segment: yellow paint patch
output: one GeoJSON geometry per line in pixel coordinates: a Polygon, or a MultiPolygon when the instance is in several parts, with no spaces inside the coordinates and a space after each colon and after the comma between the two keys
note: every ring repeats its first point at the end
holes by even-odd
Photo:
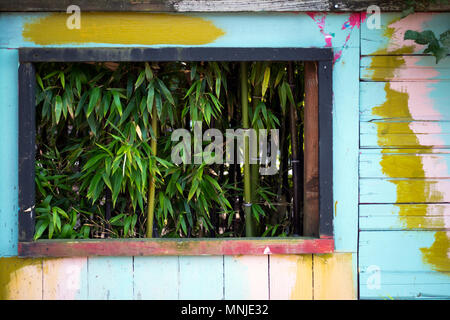
{"type": "Polygon", "coordinates": [[[0,258],[0,300],[31,300],[42,299],[42,259],[22,259],[20,258],[12,257],[10,258],[0,258]]]}
{"type": "Polygon", "coordinates": [[[274,300],[311,300],[313,291],[312,268],[312,255],[270,255],[270,298],[274,300]]]}
{"type": "Polygon", "coordinates": [[[166,14],[133,12],[125,13],[87,12],[81,14],[81,29],[68,29],[65,22],[69,16],[64,13],[53,13],[45,17],[36,19],[24,24],[22,36],[25,40],[41,45],[80,44],[97,43],[134,45],[157,45],[161,44],[180,45],[201,45],[213,42],[218,38],[224,35],[224,31],[217,27],[211,22],[199,17],[195,17],[178,14],[166,14]]]}
{"type": "Polygon", "coordinates": [[[450,246],[450,240],[447,232],[440,231],[442,232],[436,232],[434,236],[435,240],[430,248],[421,248],[424,260],[433,266],[434,271],[444,272],[447,276],[450,269],[450,260],[448,254],[450,246]]]}
{"type": "Polygon", "coordinates": [[[356,292],[356,286],[353,273],[353,258],[351,253],[333,253],[335,254],[313,255],[314,277],[314,300],[352,300],[357,298],[356,292]]]}

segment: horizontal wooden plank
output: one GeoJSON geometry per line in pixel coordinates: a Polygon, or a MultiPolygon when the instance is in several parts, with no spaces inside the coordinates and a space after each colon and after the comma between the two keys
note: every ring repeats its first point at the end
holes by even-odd
{"type": "MultiPolygon", "coordinates": [[[[378,267],[381,272],[396,272],[400,273],[429,272],[435,274],[435,277],[441,278],[440,273],[447,274],[450,270],[450,260],[447,256],[447,247],[448,243],[447,232],[443,231],[363,231],[359,233],[359,267],[361,273],[370,271],[369,267],[378,267]],[[426,259],[428,252],[433,249],[437,249],[434,259],[430,260],[426,259]],[[443,262],[439,273],[436,268],[438,262],[443,262]],[[447,241],[437,243],[436,239],[447,239],[447,241]]],[[[450,278],[446,281],[450,282],[450,278]]]]}
{"type": "MultiPolygon", "coordinates": [[[[405,7],[396,0],[374,0],[370,1],[360,0],[332,1],[334,0],[286,0],[282,1],[264,0],[240,1],[242,0],[210,0],[206,1],[190,0],[174,0],[170,1],[152,0],[100,0],[94,1],[84,0],[80,0],[76,3],[85,11],[147,11],[170,12],[203,12],[207,11],[226,12],[255,11],[365,11],[368,6],[376,4],[380,6],[382,11],[400,11],[405,7]]],[[[65,12],[69,5],[74,3],[69,0],[19,0],[12,2],[8,0],[0,0],[0,11],[60,11],[65,12]]],[[[450,9],[449,5],[432,5],[422,10],[444,11],[450,9]]]]}
{"type": "Polygon", "coordinates": [[[439,80],[450,80],[450,58],[445,58],[436,65],[436,59],[431,56],[398,56],[390,55],[388,56],[366,56],[361,58],[360,71],[361,80],[366,81],[410,81],[439,80]]]}
{"type": "Polygon", "coordinates": [[[375,287],[372,283],[374,274],[362,272],[360,274],[360,299],[367,299],[392,300],[407,299],[434,300],[443,299],[447,300],[450,299],[450,282],[446,279],[450,279],[450,273],[437,278],[434,272],[389,272],[385,271],[380,273],[380,282],[379,287],[375,287]]]}
{"type": "Polygon", "coordinates": [[[359,227],[361,231],[392,230],[436,230],[434,231],[449,229],[450,231],[450,226],[446,226],[445,221],[450,221],[450,204],[373,204],[369,205],[359,205],[359,227]]]}
{"type": "Polygon", "coordinates": [[[360,125],[360,147],[365,148],[450,148],[450,122],[442,121],[435,122],[431,121],[405,121],[403,122],[362,122],[360,125]]]}
{"type": "Polygon", "coordinates": [[[327,238],[318,239],[314,238],[280,238],[274,239],[252,238],[245,239],[206,239],[154,239],[92,240],[39,240],[35,242],[19,242],[19,256],[26,257],[58,257],[81,256],[139,256],[154,255],[158,256],[171,255],[240,255],[244,254],[253,255],[282,254],[325,253],[334,252],[334,240],[327,238]]]}
{"type": "Polygon", "coordinates": [[[435,178],[450,177],[450,153],[440,154],[423,154],[411,153],[407,154],[403,153],[389,153],[389,150],[383,149],[384,153],[368,153],[362,152],[360,155],[359,169],[360,167],[360,178],[435,178]],[[388,174],[384,168],[385,166],[389,166],[392,168],[396,168],[396,170],[390,170],[388,174]]]}
{"type": "Polygon", "coordinates": [[[413,40],[404,40],[404,33],[408,30],[422,31],[427,30],[432,30],[438,36],[450,28],[450,12],[442,13],[416,13],[403,18],[401,13],[391,13],[382,10],[380,17],[380,27],[375,27],[369,22],[361,24],[361,55],[368,55],[405,54],[422,54],[424,50],[428,46],[416,44],[413,40]]]}
{"type": "Polygon", "coordinates": [[[360,298],[365,299],[448,299],[450,295],[450,264],[445,243],[437,243],[435,239],[448,239],[446,232],[420,231],[368,231],[360,233],[359,259],[360,281],[360,298]]]}
{"type": "Polygon", "coordinates": [[[268,60],[287,61],[304,61],[333,60],[333,54],[331,49],[323,48],[236,48],[228,47],[226,48],[115,48],[25,48],[19,49],[19,60],[22,62],[50,62],[103,61],[264,61],[268,60]]]}
{"type": "Polygon", "coordinates": [[[450,109],[449,105],[450,97],[450,85],[448,81],[432,82],[398,82],[394,83],[380,82],[360,82],[360,122],[397,121],[411,121],[415,120],[424,121],[450,121],[450,109]]]}
{"type": "Polygon", "coordinates": [[[376,178],[374,179],[360,179],[360,204],[389,203],[437,203],[450,202],[450,193],[446,190],[450,190],[450,179],[386,179],[388,178],[382,179],[376,178]]]}

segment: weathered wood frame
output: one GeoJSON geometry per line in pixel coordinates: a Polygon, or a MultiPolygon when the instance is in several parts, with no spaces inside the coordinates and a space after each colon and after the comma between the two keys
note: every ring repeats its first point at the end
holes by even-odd
{"type": "MultiPolygon", "coordinates": [[[[65,12],[70,5],[75,4],[79,6],[81,10],[86,12],[90,11],[145,12],[257,12],[310,11],[347,12],[366,11],[369,6],[374,5],[379,6],[382,11],[401,11],[405,9],[405,4],[397,0],[286,0],[282,1],[264,0],[210,0],[206,1],[190,0],[79,0],[75,3],[71,0],[0,0],[0,11],[19,12],[65,12]]],[[[427,7],[423,8],[418,8],[424,11],[449,11],[450,5],[442,4],[431,4],[427,7]]]]}
{"type": "Polygon", "coordinates": [[[191,255],[284,254],[329,253],[334,251],[333,226],[333,184],[332,87],[332,64],[333,54],[331,49],[307,48],[197,48],[23,48],[19,49],[19,223],[19,256],[47,257],[76,256],[124,256],[147,255],[191,255]],[[34,232],[35,218],[35,184],[34,180],[35,136],[35,71],[33,62],[92,62],[123,61],[182,61],[302,61],[313,62],[316,67],[316,73],[306,73],[316,78],[317,92],[318,131],[318,177],[314,178],[319,181],[317,207],[314,214],[318,217],[316,225],[312,227],[314,235],[319,234],[317,238],[298,237],[270,239],[261,238],[253,239],[138,239],[108,240],[44,240],[32,241],[34,232]]]}

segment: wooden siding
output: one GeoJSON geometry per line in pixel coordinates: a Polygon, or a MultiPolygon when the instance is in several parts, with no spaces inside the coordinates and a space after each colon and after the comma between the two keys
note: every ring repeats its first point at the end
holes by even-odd
{"type": "Polygon", "coordinates": [[[352,254],[342,253],[329,255],[290,255],[256,256],[140,257],[102,257],[47,259],[0,258],[0,299],[84,299],[104,300],[127,299],[147,300],[152,299],[190,299],[194,300],[221,299],[233,300],[260,299],[356,299],[356,284],[352,271],[354,258],[352,254]]]}
{"type": "MultiPolygon", "coordinates": [[[[214,32],[205,36],[200,44],[195,37],[183,44],[172,33],[162,31],[163,36],[148,34],[135,23],[117,32],[117,43],[101,42],[113,20],[121,17],[112,12],[92,43],[79,42],[78,38],[63,38],[64,43],[53,43],[51,34],[39,33],[41,19],[62,20],[56,14],[40,13],[0,13],[0,67],[0,92],[6,113],[0,120],[1,139],[0,148],[10,156],[0,159],[0,164],[4,169],[0,175],[0,257],[0,294],[1,298],[17,299],[24,298],[132,299],[181,298],[204,299],[210,298],[229,299],[284,299],[360,298],[367,299],[450,299],[449,220],[450,185],[449,88],[449,57],[436,66],[434,58],[422,54],[424,47],[402,39],[406,29],[424,30],[430,29],[439,34],[450,27],[450,13],[419,13],[400,20],[400,14],[382,13],[381,29],[368,29],[362,14],[291,13],[251,14],[188,14],[193,24],[209,25],[214,32]],[[318,254],[251,256],[88,257],[56,259],[17,259],[17,252],[17,85],[18,47],[42,47],[54,45],[76,47],[184,46],[213,47],[332,47],[335,55],[333,70],[333,115],[334,217],[335,253],[327,256],[318,254]],[[131,27],[142,40],[132,45],[123,40],[131,27]],[[65,277],[69,269],[75,276],[65,277]],[[157,276],[155,270],[165,270],[157,276]]],[[[169,25],[185,20],[163,15],[169,25]]]]}
{"type": "Polygon", "coordinates": [[[382,14],[382,28],[371,30],[364,25],[361,30],[360,99],[360,191],[359,224],[360,230],[359,243],[360,297],[364,299],[450,299],[450,193],[450,89],[450,58],[445,58],[437,65],[434,57],[422,55],[424,47],[403,39],[404,32],[409,29],[420,31],[430,29],[439,34],[450,28],[450,17],[448,13],[439,14],[423,13],[412,15],[402,20],[398,14],[382,14]]]}
{"type": "Polygon", "coordinates": [[[9,190],[9,196],[2,192],[0,206],[0,235],[5,238],[0,244],[0,256],[6,256],[0,262],[0,272],[9,289],[2,293],[2,298],[21,298],[20,294],[13,296],[14,288],[25,288],[25,277],[16,277],[21,271],[2,268],[18,261],[31,261],[44,271],[35,273],[35,281],[43,284],[35,292],[38,298],[115,299],[161,299],[165,298],[220,299],[323,299],[334,298],[357,299],[357,272],[358,174],[358,108],[347,108],[359,104],[359,64],[354,62],[360,59],[360,13],[332,14],[321,13],[201,14],[176,15],[172,14],[132,13],[125,16],[112,12],[97,21],[98,14],[82,13],[87,29],[94,20],[101,26],[92,32],[88,43],[80,38],[80,33],[59,35],[52,34],[65,22],[66,14],[32,13],[0,13],[0,63],[3,71],[0,76],[8,80],[0,82],[0,90],[4,105],[9,106],[11,113],[0,119],[0,128],[9,134],[10,139],[0,139],[0,147],[10,158],[0,160],[6,170],[0,174],[2,190],[9,190]],[[14,198],[17,186],[17,122],[17,81],[9,81],[17,75],[18,47],[88,47],[143,47],[147,48],[167,46],[202,47],[305,47],[334,48],[333,93],[333,143],[334,217],[335,253],[328,255],[309,254],[293,255],[228,256],[100,257],[25,259],[17,259],[17,198],[14,198]],[[159,21],[159,33],[148,33],[147,25],[159,21]],[[42,20],[53,25],[56,29],[42,32],[42,20]],[[179,30],[185,30],[190,34],[179,37],[179,30]],[[130,31],[137,37],[129,44],[130,31]],[[196,35],[196,29],[209,28],[196,35]],[[345,188],[341,187],[344,182],[352,182],[345,188]],[[133,23],[133,19],[141,19],[142,23],[133,23]],[[113,39],[109,30],[116,30],[113,39]],[[70,270],[72,277],[64,277],[70,270]],[[7,180],[6,174],[12,174],[7,180]]]}

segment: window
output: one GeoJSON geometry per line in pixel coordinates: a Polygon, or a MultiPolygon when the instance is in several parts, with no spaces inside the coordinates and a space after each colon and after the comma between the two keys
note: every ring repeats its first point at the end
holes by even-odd
{"type": "MultiPolygon", "coordinates": [[[[188,254],[250,254],[331,252],[334,246],[332,220],[332,93],[331,85],[332,53],[329,49],[267,48],[195,48],[129,49],[20,49],[19,91],[19,254],[25,256],[113,255],[188,254]],[[33,241],[35,221],[35,145],[36,137],[35,114],[35,62],[78,62],[124,61],[133,62],[156,61],[305,61],[305,106],[304,185],[305,204],[303,223],[306,237],[239,239],[218,238],[214,239],[169,239],[163,238],[147,239],[93,240],[61,241],[43,240],[33,241]]],[[[293,171],[298,160],[293,160],[293,171]]],[[[300,173],[293,173],[299,178],[300,173]]],[[[298,226],[300,221],[293,221],[298,226]]]]}

